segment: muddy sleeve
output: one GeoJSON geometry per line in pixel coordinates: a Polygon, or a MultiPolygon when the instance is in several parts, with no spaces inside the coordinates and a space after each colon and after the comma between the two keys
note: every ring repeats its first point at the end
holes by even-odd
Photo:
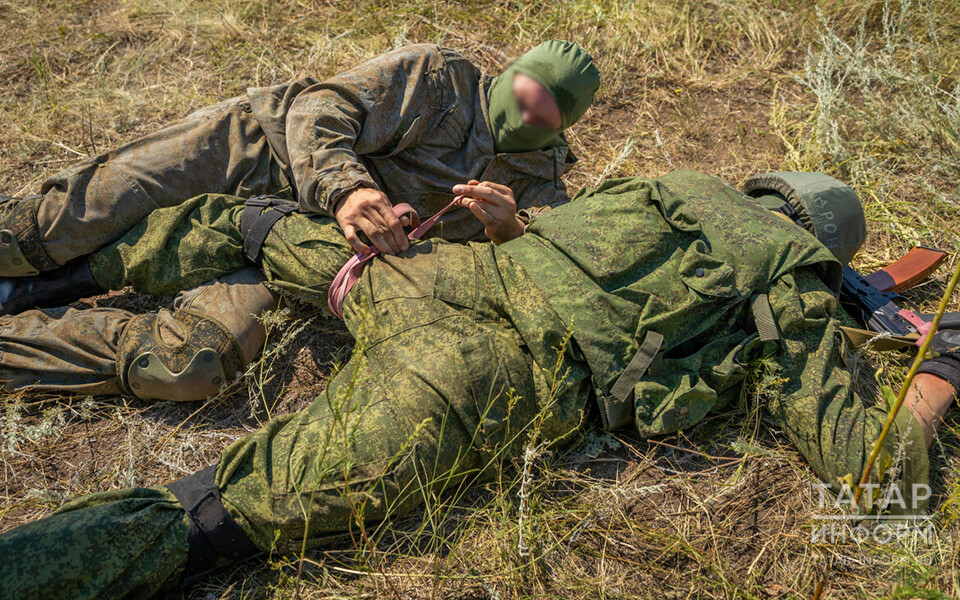
{"type": "MultiPolygon", "coordinates": [[[[883,400],[863,397],[854,391],[853,378],[846,362],[845,342],[835,317],[836,298],[811,270],[800,270],[779,278],[770,289],[769,298],[782,340],[779,360],[782,391],[768,402],[767,408],[778,426],[797,447],[819,477],[837,491],[844,481],[854,485],[859,481],[868,456],[887,419],[888,412],[883,400]]],[[[890,506],[895,512],[915,512],[924,506],[928,480],[929,460],[921,426],[908,410],[900,410],[871,475],[871,482],[878,482],[878,472],[883,484],[898,480],[905,507],[890,506]]]]}
{"type": "Polygon", "coordinates": [[[416,45],[393,51],[305,89],[292,103],[285,122],[291,166],[300,203],[304,211],[329,215],[338,201],[347,193],[360,186],[378,188],[361,157],[365,155],[385,156],[415,144],[441,107],[442,91],[436,83],[440,78],[437,72],[445,68],[445,61],[436,46],[416,45]]]}

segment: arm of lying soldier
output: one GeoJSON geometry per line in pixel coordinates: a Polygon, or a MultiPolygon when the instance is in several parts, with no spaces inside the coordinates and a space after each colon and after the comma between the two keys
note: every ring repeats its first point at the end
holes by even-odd
{"type": "MultiPolygon", "coordinates": [[[[367,252],[370,248],[357,236],[361,231],[380,252],[395,254],[409,247],[400,222],[391,209],[391,202],[375,181],[361,157],[368,154],[388,153],[401,149],[431,130],[447,104],[455,100],[454,90],[476,84],[479,73],[468,61],[431,45],[413,45],[395,50],[305,89],[292,102],[286,118],[286,133],[291,167],[301,208],[305,211],[337,217],[343,227],[345,236],[357,252],[367,252]]],[[[442,136],[444,132],[432,131],[434,135],[442,136]]]]}
{"type": "MultiPolygon", "coordinates": [[[[845,340],[834,316],[836,297],[812,271],[801,271],[781,278],[771,287],[769,298],[782,338],[781,373],[783,388],[765,407],[823,481],[837,490],[845,483],[852,487],[859,481],[868,456],[888,417],[887,408],[855,393],[851,373],[845,362],[845,340]]],[[[903,497],[903,506],[887,506],[892,512],[916,512],[926,505],[929,462],[927,449],[933,438],[937,425],[955,398],[960,378],[960,361],[955,356],[945,355],[926,362],[908,391],[904,408],[898,415],[871,476],[870,482],[884,484],[899,478],[899,490],[903,497]]]]}
{"type": "MultiPolygon", "coordinates": [[[[928,446],[932,443],[935,434],[947,410],[957,398],[957,391],[960,387],[960,358],[956,356],[940,356],[935,361],[943,360],[955,364],[955,373],[952,379],[948,380],[936,374],[927,372],[921,372],[916,375],[907,393],[905,404],[922,426],[926,442],[928,446]]],[[[929,360],[925,366],[930,365],[929,360]]]]}
{"type": "Polygon", "coordinates": [[[286,132],[291,165],[301,206],[306,211],[332,215],[334,207],[347,193],[360,187],[377,189],[377,185],[360,157],[367,154],[392,150],[401,143],[408,144],[426,131],[443,108],[443,95],[453,98],[454,81],[458,81],[457,65],[462,64],[465,71],[476,69],[463,59],[448,62],[439,47],[428,45],[414,45],[389,52],[322,82],[318,82],[298,94],[290,106],[286,120],[286,132]]]}
{"type": "MultiPolygon", "coordinates": [[[[429,45],[409,46],[386,54],[300,92],[290,106],[286,121],[290,165],[302,209],[336,217],[353,249],[363,253],[370,249],[357,235],[361,230],[382,253],[393,254],[408,248],[401,222],[391,211],[391,202],[398,202],[397,170],[390,157],[436,176],[454,170],[500,180],[504,171],[530,174],[530,170],[557,176],[556,154],[569,154],[560,133],[579,119],[592,100],[599,77],[590,57],[575,44],[554,40],[532,49],[503,75],[489,82],[474,65],[455,52],[429,45]],[[492,162],[493,154],[518,154],[514,157],[492,162]],[[557,152],[536,152],[557,146],[557,152]]],[[[562,186],[551,180],[555,195],[565,195],[562,186]]]]}

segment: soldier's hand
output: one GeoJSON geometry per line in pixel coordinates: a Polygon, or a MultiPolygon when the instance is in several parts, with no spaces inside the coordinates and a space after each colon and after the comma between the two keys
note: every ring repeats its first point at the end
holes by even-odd
{"type": "Polygon", "coordinates": [[[360,239],[359,232],[363,233],[382,254],[396,254],[409,248],[409,242],[403,230],[403,223],[393,212],[391,203],[384,193],[372,188],[360,187],[349,193],[336,209],[335,217],[352,247],[359,253],[367,253],[371,248],[360,239]]]}
{"type": "Polygon", "coordinates": [[[468,184],[453,186],[453,193],[465,196],[460,205],[467,207],[485,227],[484,232],[487,237],[497,245],[523,235],[525,224],[517,217],[516,206],[513,191],[507,186],[492,182],[471,180],[468,184]]]}

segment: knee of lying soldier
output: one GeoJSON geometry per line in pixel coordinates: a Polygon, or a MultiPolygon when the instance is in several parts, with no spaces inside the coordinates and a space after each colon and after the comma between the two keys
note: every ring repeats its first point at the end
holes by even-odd
{"type": "Polygon", "coordinates": [[[176,299],[174,304],[177,310],[187,310],[205,315],[223,325],[236,341],[241,353],[244,364],[251,362],[259,353],[266,339],[266,330],[259,318],[268,311],[277,308],[280,300],[278,296],[264,285],[265,278],[260,270],[250,267],[235,272],[182,293],[176,299]]]}
{"type": "Polygon", "coordinates": [[[174,401],[199,401],[216,395],[225,382],[237,376],[246,365],[240,347],[230,330],[216,319],[204,314],[187,309],[179,309],[174,312],[163,310],[153,314],[139,315],[131,320],[122,333],[117,358],[117,371],[121,384],[126,391],[142,399],[174,401]]]}

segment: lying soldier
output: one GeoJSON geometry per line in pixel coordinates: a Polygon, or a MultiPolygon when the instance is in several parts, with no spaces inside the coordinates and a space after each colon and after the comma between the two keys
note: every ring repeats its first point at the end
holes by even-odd
{"type": "MultiPolygon", "coordinates": [[[[434,235],[453,241],[509,238],[523,229],[523,210],[567,202],[562,176],[576,162],[562,134],[590,107],[600,78],[590,56],[575,43],[553,40],[533,48],[497,78],[488,77],[456,51],[431,45],[404,46],[322,82],[309,78],[271,87],[248,89],[247,94],[201,110],[156,133],[80,163],[44,182],[39,196],[7,200],[0,208],[0,315],[67,304],[75,298],[97,295],[103,289],[89,267],[89,255],[120,238],[157,208],[177,206],[199,194],[221,192],[243,198],[286,190],[292,206],[338,223],[337,249],[348,243],[356,251],[368,250],[366,241],[383,253],[398,253],[407,247],[401,221],[392,211],[393,204],[408,203],[421,213],[434,213],[451,200],[450,187],[473,179],[506,182],[516,191],[515,205],[481,222],[465,210],[445,216],[434,235]]],[[[172,330],[202,328],[217,332],[223,369],[231,376],[257,355],[266,334],[257,316],[277,306],[278,298],[264,285],[260,271],[253,267],[188,292],[164,318],[172,330]]],[[[81,369],[151,333],[121,313],[101,312],[94,326],[116,333],[105,347],[92,345],[77,328],[54,353],[63,364],[81,369]]],[[[208,387],[193,391],[191,380],[167,381],[168,400],[196,400],[211,392],[208,387]]],[[[44,323],[16,321],[11,335],[24,339],[43,334],[44,323]]],[[[257,248],[274,210],[252,226],[246,235],[257,248]]],[[[156,355],[161,367],[174,374],[181,358],[156,355]]],[[[338,268],[342,261],[336,252],[313,257],[338,268]]],[[[215,278],[191,273],[196,286],[215,278]]],[[[218,370],[209,364],[203,375],[211,381],[218,370]]],[[[203,356],[185,357],[203,366],[203,356]]],[[[79,383],[70,389],[91,392],[79,383]]],[[[110,393],[101,386],[91,391],[110,393]]],[[[75,383],[69,376],[61,384],[75,383]]]]}
{"type": "MultiPolygon", "coordinates": [[[[605,429],[633,425],[643,438],[691,428],[707,415],[736,403],[750,368],[763,356],[779,364],[784,385],[763,407],[825,483],[858,476],[888,414],[884,407],[855,395],[843,358],[844,341],[834,317],[841,262],[809,232],[761,207],[763,202],[789,203],[808,224],[813,211],[852,215],[834,252],[848,257],[862,241],[863,219],[854,193],[828,177],[809,176],[806,196],[782,187],[756,202],[714,177],[681,171],[652,180],[637,178],[611,181],[534,220],[526,234],[506,243],[455,245],[436,240],[415,244],[401,256],[385,256],[370,262],[342,306],[347,326],[358,340],[352,358],[308,409],[280,417],[225,449],[218,464],[170,485],[102,492],[73,501],[52,516],[0,535],[0,596],[22,598],[140,598],[226,563],[270,550],[278,541],[308,538],[317,543],[361,524],[410,513],[429,494],[488,480],[502,461],[517,457],[525,444],[560,441],[598,414],[605,429]]],[[[911,504],[913,485],[928,481],[927,442],[960,381],[957,356],[944,356],[919,380],[924,399],[914,389],[883,448],[896,467],[878,474],[886,481],[898,480],[911,504]]],[[[311,217],[297,215],[303,226],[273,229],[262,251],[267,272],[297,278],[298,270],[269,266],[289,253],[308,265],[315,237],[300,245],[311,217]]],[[[124,272],[124,253],[114,252],[117,272],[124,272]]],[[[284,282],[310,291],[310,280],[284,282]]]]}

